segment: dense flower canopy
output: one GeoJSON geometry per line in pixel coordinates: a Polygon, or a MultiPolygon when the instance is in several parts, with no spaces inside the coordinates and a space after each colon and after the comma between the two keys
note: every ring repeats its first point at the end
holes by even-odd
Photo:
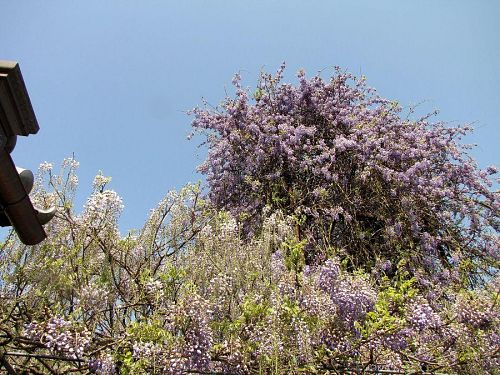
{"type": "Polygon", "coordinates": [[[498,274],[498,194],[488,190],[495,167],[480,171],[458,141],[468,128],[446,128],[444,124],[404,118],[398,104],[379,98],[363,81],[340,71],[327,82],[316,76],[308,80],[300,72],[298,87],[280,83],[283,66],[276,76],[263,75],[252,100],[235,77],[236,98],[227,98],[219,109],[195,109],[194,128],[207,132],[209,157],[200,170],[207,174],[208,198],[198,183],[169,193],[153,208],[142,228],[122,236],[117,224],[124,205],[118,193],[107,188],[111,179],[100,173],[94,179],[92,192],[80,214],[74,209],[78,164],[72,157],[64,160],[60,173],[49,163],[42,163],[31,198],[39,207],[58,206],[57,216],[45,227],[49,238],[38,246],[25,246],[12,232],[0,245],[0,370],[12,374],[183,374],[187,373],[234,374],[362,373],[493,374],[500,368],[500,280],[498,274]]]}
{"type": "Polygon", "coordinates": [[[459,145],[460,138],[471,129],[467,126],[450,128],[439,122],[429,123],[432,114],[415,120],[403,116],[402,109],[396,102],[383,99],[365,84],[365,80],[339,70],[327,82],[318,76],[307,79],[303,71],[298,73],[298,86],[281,83],[284,64],[275,75],[263,74],[253,97],[241,86],[239,74],[233,80],[236,90],[235,98],[227,97],[219,108],[194,108],[193,128],[206,134],[209,151],[207,159],[199,168],[206,175],[211,203],[220,209],[225,209],[245,221],[250,232],[257,230],[265,205],[296,216],[298,236],[306,238],[313,249],[307,254],[315,256],[329,248],[348,256],[355,266],[373,266],[377,259],[386,259],[395,263],[402,258],[410,257],[413,263],[433,272],[466,259],[484,271],[493,262],[498,261],[498,215],[500,204],[498,194],[490,191],[491,182],[487,176],[497,173],[495,166],[481,171],[466,153],[467,146],[459,145]]]}

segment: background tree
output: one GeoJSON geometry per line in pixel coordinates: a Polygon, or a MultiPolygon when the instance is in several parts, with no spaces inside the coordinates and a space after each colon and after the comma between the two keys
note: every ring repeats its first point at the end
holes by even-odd
{"type": "Polygon", "coordinates": [[[472,279],[498,261],[498,193],[488,190],[492,183],[487,177],[497,172],[495,166],[481,171],[466,151],[470,146],[459,144],[460,138],[471,130],[469,126],[449,128],[440,122],[428,122],[434,113],[412,121],[413,110],[404,117],[399,103],[381,98],[366,86],[364,77],[358,78],[338,70],[327,82],[317,75],[308,80],[303,72],[298,73],[298,86],[281,83],[284,64],[274,76],[263,73],[253,97],[240,85],[240,76],[236,75],[233,82],[236,88],[235,98],[228,97],[215,109],[209,107],[193,109],[193,128],[207,137],[208,157],[198,169],[206,175],[211,203],[219,209],[226,209],[244,222],[247,234],[258,232],[264,206],[279,209],[295,218],[298,240],[307,239],[306,258],[309,264],[324,259],[326,253],[333,252],[349,259],[353,267],[372,267],[378,259],[386,259],[395,264],[401,259],[409,259],[413,268],[422,268],[431,273],[466,263],[472,279]]]}

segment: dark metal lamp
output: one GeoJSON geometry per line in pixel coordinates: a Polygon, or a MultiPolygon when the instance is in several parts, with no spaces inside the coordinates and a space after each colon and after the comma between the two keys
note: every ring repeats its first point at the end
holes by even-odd
{"type": "Polygon", "coordinates": [[[16,167],[10,155],[16,144],[17,136],[26,136],[37,133],[39,128],[19,66],[16,62],[0,60],[0,226],[8,226],[12,225],[23,243],[29,245],[38,244],[46,238],[46,234],[42,226],[55,215],[55,208],[44,210],[34,208],[28,195],[33,185],[33,172],[16,167]]]}

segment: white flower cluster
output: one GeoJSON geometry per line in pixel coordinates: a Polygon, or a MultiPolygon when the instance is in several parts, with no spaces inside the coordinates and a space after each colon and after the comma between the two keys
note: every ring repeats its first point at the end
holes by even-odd
{"type": "Polygon", "coordinates": [[[76,327],[70,322],[58,317],[52,317],[49,321],[42,323],[32,322],[25,327],[26,336],[31,339],[38,341],[53,352],[59,354],[73,358],[81,358],[91,341],[91,333],[86,329],[80,329],[76,327]]]}
{"type": "Polygon", "coordinates": [[[78,305],[81,306],[84,311],[97,311],[101,310],[105,308],[108,301],[109,295],[109,291],[95,284],[91,284],[81,289],[79,296],[78,305]]]}
{"type": "Polygon", "coordinates": [[[116,373],[116,369],[113,358],[111,354],[107,354],[98,358],[91,358],[88,364],[90,372],[100,375],[112,375],[116,373]]]}
{"type": "Polygon", "coordinates": [[[279,211],[270,212],[270,208],[266,206],[263,211],[263,215],[265,218],[263,222],[263,240],[265,244],[272,245],[272,244],[279,245],[287,239],[293,237],[293,228],[292,219],[289,217],[284,217],[283,213],[279,211]]]}
{"type": "Polygon", "coordinates": [[[52,170],[53,168],[53,164],[46,161],[45,161],[39,165],[39,170],[41,173],[46,173],[52,170]]]}
{"type": "Polygon", "coordinates": [[[99,173],[94,177],[93,184],[94,189],[97,190],[103,189],[111,180],[111,177],[104,176],[100,170],[99,173]]]}
{"type": "Polygon", "coordinates": [[[145,292],[147,295],[159,298],[163,297],[164,293],[164,287],[161,281],[159,280],[153,280],[151,279],[144,284],[144,288],[145,292]]]}
{"type": "Polygon", "coordinates": [[[114,224],[124,207],[122,199],[115,191],[110,190],[106,190],[102,192],[94,192],[87,201],[83,218],[91,227],[97,227],[103,224],[114,224]]]}
{"type": "Polygon", "coordinates": [[[72,157],[69,157],[64,159],[62,164],[63,168],[67,168],[69,169],[76,170],[79,166],[79,162],[77,161],[72,157]]]}

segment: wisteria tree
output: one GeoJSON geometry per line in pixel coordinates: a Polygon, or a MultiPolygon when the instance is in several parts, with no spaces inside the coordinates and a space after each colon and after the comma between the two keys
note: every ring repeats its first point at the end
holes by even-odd
{"type": "Polygon", "coordinates": [[[378,98],[361,80],[339,71],[328,83],[316,76],[309,80],[300,72],[298,87],[281,83],[282,68],[275,77],[264,74],[252,98],[235,77],[236,97],[226,99],[220,109],[195,109],[194,128],[207,132],[209,155],[201,170],[207,174],[207,195],[199,183],[168,194],[152,211],[142,229],[123,235],[119,233],[117,221],[124,205],[118,194],[108,188],[110,179],[100,173],[95,177],[93,191],[81,213],[74,208],[78,163],[72,158],[65,160],[59,173],[47,162],[41,166],[31,199],[40,207],[59,206],[57,217],[47,225],[48,239],[38,246],[24,246],[12,232],[0,245],[0,373],[17,374],[251,374],[344,373],[495,374],[500,366],[500,324],[498,260],[498,194],[488,190],[495,167],[480,171],[458,141],[467,129],[429,123],[429,117],[413,120],[404,118],[397,104],[378,98]]]}
{"type": "Polygon", "coordinates": [[[210,200],[217,208],[227,210],[244,222],[248,233],[255,233],[261,224],[263,207],[270,206],[295,217],[297,238],[307,242],[306,261],[313,264],[315,257],[333,253],[349,258],[353,268],[363,266],[370,268],[379,260],[387,260],[395,264],[402,259],[410,259],[411,267],[423,269],[431,273],[457,267],[466,268],[472,281],[479,274],[487,273],[490,266],[498,262],[499,194],[488,190],[492,183],[488,176],[498,172],[494,166],[481,171],[466,152],[468,146],[459,143],[461,137],[471,129],[467,126],[451,128],[440,122],[429,122],[433,114],[412,121],[412,109],[406,117],[397,102],[382,99],[366,86],[364,77],[358,78],[337,69],[335,75],[325,82],[319,75],[307,80],[304,72],[298,72],[298,86],[281,83],[284,64],[275,75],[263,74],[253,96],[241,86],[239,74],[233,80],[236,90],[235,98],[227,97],[220,107],[213,109],[209,107],[194,109],[193,129],[206,135],[209,156],[199,169],[207,178],[210,200]]]}

